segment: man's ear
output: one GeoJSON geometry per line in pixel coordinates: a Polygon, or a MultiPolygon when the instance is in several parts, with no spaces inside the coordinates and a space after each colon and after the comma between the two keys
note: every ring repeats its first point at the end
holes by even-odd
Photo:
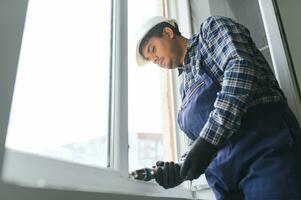
{"type": "Polygon", "coordinates": [[[172,29],[168,27],[164,27],[166,28],[163,28],[163,34],[162,35],[172,39],[172,37],[173,39],[175,35],[172,29]]]}

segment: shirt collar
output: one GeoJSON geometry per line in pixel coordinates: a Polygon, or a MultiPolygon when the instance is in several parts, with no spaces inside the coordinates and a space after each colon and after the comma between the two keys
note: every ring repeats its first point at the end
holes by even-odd
{"type": "Polygon", "coordinates": [[[180,76],[184,70],[183,68],[178,68],[178,76],[180,76]]]}
{"type": "Polygon", "coordinates": [[[197,34],[195,35],[193,35],[189,40],[188,38],[187,49],[184,59],[184,65],[180,65],[178,69],[178,75],[179,77],[182,73],[182,72],[187,70],[190,66],[187,64],[189,64],[190,56],[189,51],[190,51],[192,47],[196,45],[198,40],[197,34]]]}
{"type": "Polygon", "coordinates": [[[188,51],[196,44],[198,37],[197,36],[199,35],[196,34],[194,35],[189,39],[188,38],[187,51],[188,51]]]}
{"type": "Polygon", "coordinates": [[[193,56],[195,52],[191,52],[193,51],[193,47],[198,44],[198,35],[193,35],[188,41],[186,55],[185,53],[184,62],[184,68],[185,70],[189,70],[191,61],[191,57],[193,56]]]}

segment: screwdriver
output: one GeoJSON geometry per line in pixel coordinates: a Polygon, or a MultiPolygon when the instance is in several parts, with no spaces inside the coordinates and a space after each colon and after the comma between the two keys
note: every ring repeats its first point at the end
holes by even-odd
{"type": "MultiPolygon", "coordinates": [[[[164,162],[159,162],[159,166],[155,166],[152,168],[144,168],[133,171],[130,173],[130,177],[135,179],[138,180],[149,181],[156,178],[156,174],[158,167],[162,167],[164,166],[164,162]]],[[[180,166],[184,163],[178,163],[180,166]]]]}

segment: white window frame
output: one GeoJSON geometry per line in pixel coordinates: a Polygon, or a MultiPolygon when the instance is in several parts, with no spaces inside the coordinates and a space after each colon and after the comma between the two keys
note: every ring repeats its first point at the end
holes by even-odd
{"type": "Polygon", "coordinates": [[[258,0],[262,16],[269,47],[273,64],[275,74],[280,86],[287,97],[288,103],[290,107],[296,116],[301,126],[301,100],[299,96],[298,91],[297,82],[293,74],[292,64],[290,59],[288,55],[288,47],[285,41],[283,33],[278,22],[279,13],[277,13],[274,0],[258,0]]]}
{"type": "Polygon", "coordinates": [[[76,163],[67,162],[22,152],[5,148],[5,141],[9,119],[10,110],[14,87],[23,32],[28,1],[12,0],[2,0],[0,4],[0,85],[0,170],[2,176],[0,180],[0,199],[29,199],[33,200],[48,199],[64,200],[69,199],[78,199],[93,200],[107,198],[111,194],[110,198],[120,199],[120,194],[133,195],[130,199],[153,199],[150,197],[166,197],[192,199],[192,191],[179,187],[166,190],[156,184],[142,181],[133,180],[129,178],[128,167],[128,138],[127,81],[127,61],[128,57],[127,50],[127,0],[114,0],[114,23],[116,24],[113,37],[113,50],[115,57],[113,64],[114,87],[113,111],[115,118],[111,119],[113,131],[111,150],[114,156],[111,160],[111,168],[99,168],[76,163]],[[50,170],[45,166],[51,166],[50,170]]]}

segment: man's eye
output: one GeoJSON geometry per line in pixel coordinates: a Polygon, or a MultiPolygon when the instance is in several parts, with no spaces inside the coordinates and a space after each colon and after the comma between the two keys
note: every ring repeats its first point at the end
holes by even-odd
{"type": "Polygon", "coordinates": [[[151,48],[151,52],[154,53],[155,47],[153,45],[151,48]]]}

